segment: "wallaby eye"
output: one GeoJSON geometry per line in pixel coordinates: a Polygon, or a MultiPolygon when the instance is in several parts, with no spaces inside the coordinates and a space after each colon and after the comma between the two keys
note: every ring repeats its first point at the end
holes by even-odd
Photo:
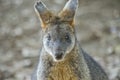
{"type": "Polygon", "coordinates": [[[69,40],[70,38],[68,34],[66,34],[65,37],[66,40],[69,40]]]}

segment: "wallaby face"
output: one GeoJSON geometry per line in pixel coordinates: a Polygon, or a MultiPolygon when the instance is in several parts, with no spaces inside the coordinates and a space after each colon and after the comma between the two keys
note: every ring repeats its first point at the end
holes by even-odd
{"type": "Polygon", "coordinates": [[[71,27],[68,23],[64,24],[66,23],[62,24],[64,23],[59,23],[55,24],[50,24],[48,28],[47,28],[43,38],[43,44],[46,51],[52,56],[55,61],[59,61],[63,60],[67,53],[68,54],[72,50],[75,44],[75,38],[74,33],[71,28],[71,27]]]}
{"type": "Polygon", "coordinates": [[[63,9],[58,15],[53,15],[41,1],[38,1],[35,5],[35,10],[40,18],[41,24],[41,26],[44,32],[43,39],[43,46],[48,54],[49,54],[53,57],[54,61],[60,61],[64,60],[64,57],[66,57],[66,54],[70,53],[73,48],[74,48],[75,42],[74,27],[73,22],[74,24],[74,17],[77,6],[77,0],[70,0],[63,9]]]}

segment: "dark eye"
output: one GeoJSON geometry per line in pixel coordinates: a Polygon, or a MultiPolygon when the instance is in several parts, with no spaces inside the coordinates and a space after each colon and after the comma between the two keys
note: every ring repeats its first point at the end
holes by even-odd
{"type": "Polygon", "coordinates": [[[66,34],[65,37],[66,40],[69,40],[70,38],[68,34],[66,34]]]}
{"type": "Polygon", "coordinates": [[[51,37],[49,33],[47,38],[49,39],[47,40],[51,40],[51,37]]]}

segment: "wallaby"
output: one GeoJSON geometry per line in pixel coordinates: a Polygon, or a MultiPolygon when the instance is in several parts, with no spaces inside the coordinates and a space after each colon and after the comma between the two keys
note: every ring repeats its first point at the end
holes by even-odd
{"type": "Polygon", "coordinates": [[[105,72],[104,71],[97,62],[93,60],[94,59],[87,54],[86,54],[80,46],[76,38],[75,29],[74,18],[76,10],[78,6],[78,0],[69,0],[66,4],[62,11],[58,14],[57,15],[52,13],[45,5],[43,2],[39,1],[36,2],[34,8],[35,6],[35,11],[36,11],[40,19],[42,30],[42,47],[41,49],[39,62],[36,70],[32,78],[32,80],[108,80],[108,78],[105,72]]]}

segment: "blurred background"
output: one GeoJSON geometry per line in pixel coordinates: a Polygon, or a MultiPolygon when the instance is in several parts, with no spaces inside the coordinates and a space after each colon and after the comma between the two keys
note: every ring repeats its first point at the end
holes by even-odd
{"type": "MultiPolygon", "coordinates": [[[[39,51],[41,46],[40,43],[41,42],[40,37],[40,33],[41,29],[39,20],[34,10],[33,6],[36,0],[0,0],[0,80],[30,80],[30,76],[33,71],[34,70],[39,58],[39,51]]],[[[76,25],[77,37],[83,49],[92,56],[93,56],[96,61],[101,64],[101,65],[105,70],[108,75],[110,80],[120,80],[120,0],[80,0],[79,3],[79,7],[76,14],[76,25]]],[[[42,0],[52,11],[57,13],[64,7],[65,3],[68,0],[42,0]]]]}

